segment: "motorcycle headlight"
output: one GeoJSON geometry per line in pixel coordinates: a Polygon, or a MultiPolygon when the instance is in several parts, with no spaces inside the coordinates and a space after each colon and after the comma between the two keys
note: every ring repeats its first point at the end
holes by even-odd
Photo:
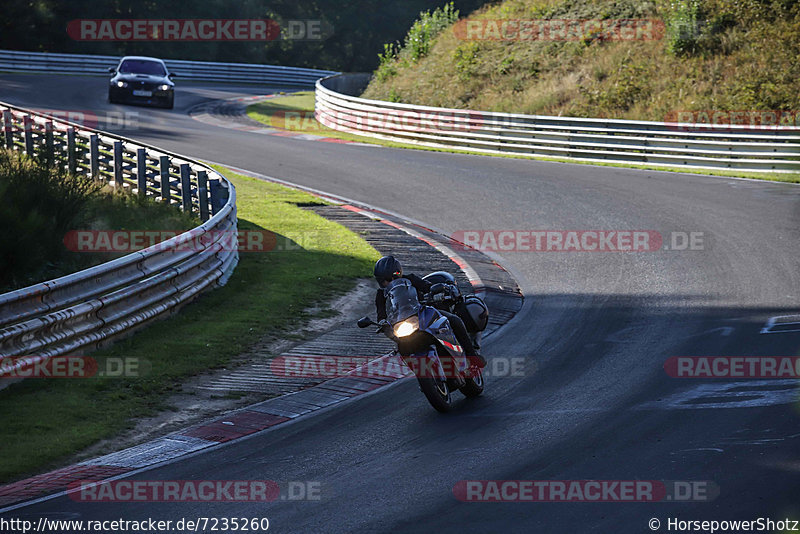
{"type": "Polygon", "coordinates": [[[118,81],[116,85],[120,88],[124,88],[128,86],[127,82],[122,81],[118,81]]]}
{"type": "Polygon", "coordinates": [[[159,90],[163,91],[167,91],[169,89],[169,85],[165,84],[159,86],[159,90]]]}
{"type": "Polygon", "coordinates": [[[411,317],[394,325],[394,334],[398,337],[406,337],[410,335],[415,332],[418,328],[419,324],[418,317],[411,317]]]}

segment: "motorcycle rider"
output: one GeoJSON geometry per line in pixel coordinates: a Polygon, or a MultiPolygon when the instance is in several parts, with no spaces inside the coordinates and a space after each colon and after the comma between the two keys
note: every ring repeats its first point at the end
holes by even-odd
{"type": "MultiPolygon", "coordinates": [[[[377,321],[385,320],[387,316],[386,312],[384,288],[393,280],[400,278],[407,278],[420,296],[426,294],[431,290],[431,283],[412,273],[403,276],[402,264],[392,256],[385,256],[376,262],[374,270],[374,275],[380,287],[377,291],[375,299],[377,321]]],[[[441,310],[437,310],[449,320],[450,325],[470,364],[482,368],[486,366],[486,360],[476,350],[469,336],[466,328],[461,318],[454,314],[441,310]]]]}

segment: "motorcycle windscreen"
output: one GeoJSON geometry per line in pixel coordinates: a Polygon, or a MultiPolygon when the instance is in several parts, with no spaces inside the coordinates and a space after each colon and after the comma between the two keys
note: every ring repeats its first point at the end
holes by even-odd
{"type": "Polygon", "coordinates": [[[383,290],[386,298],[386,307],[387,321],[391,324],[396,324],[410,317],[417,315],[421,307],[418,298],[416,290],[408,279],[400,278],[393,281],[383,290]]]}

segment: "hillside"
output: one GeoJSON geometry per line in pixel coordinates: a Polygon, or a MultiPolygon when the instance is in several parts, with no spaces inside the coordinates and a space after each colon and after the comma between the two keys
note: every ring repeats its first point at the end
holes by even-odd
{"type": "Polygon", "coordinates": [[[389,46],[363,97],[445,107],[552,115],[610,117],[661,121],[682,110],[794,110],[795,124],[800,125],[800,2],[794,0],[659,0],[653,2],[630,0],[508,0],[485,6],[453,25],[457,15],[447,8],[423,17],[411,30],[402,47],[389,46]],[[654,19],[653,39],[604,38],[603,31],[585,31],[578,37],[563,39],[564,33],[539,33],[536,40],[521,31],[520,21],[541,20],[575,20],[654,19]],[[504,28],[510,40],[498,40],[497,28],[504,28]]]}

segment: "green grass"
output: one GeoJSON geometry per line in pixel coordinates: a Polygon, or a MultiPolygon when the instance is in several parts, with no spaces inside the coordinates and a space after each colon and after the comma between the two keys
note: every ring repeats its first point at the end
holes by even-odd
{"type": "Polygon", "coordinates": [[[377,143],[374,138],[367,137],[331,129],[321,124],[313,118],[315,99],[313,91],[300,91],[285,96],[275,97],[259,103],[253,104],[247,107],[247,115],[251,118],[274,128],[295,132],[358,142],[377,143]]]}
{"type": "Polygon", "coordinates": [[[380,255],[357,235],[297,205],[322,202],[308,194],[244,176],[219,168],[236,186],[240,230],[266,229],[287,237],[301,245],[302,249],[278,250],[266,253],[241,252],[239,265],[226,286],[207,293],[173,317],[153,324],[131,337],[90,355],[96,358],[137,358],[147,363],[148,373],[139,378],[28,379],[0,391],[0,403],[3,407],[0,429],[0,481],[7,481],[55,467],[98,440],[115,436],[133,425],[137,418],[151,415],[166,407],[165,400],[171,392],[179,390],[184,379],[207,370],[221,367],[260,339],[280,338],[289,330],[297,328],[310,318],[302,310],[315,305],[322,305],[331,298],[353,288],[356,278],[370,275],[372,264],[380,255]]]}
{"type": "MultiPolygon", "coordinates": [[[[487,154],[475,151],[428,147],[379,139],[342,132],[325,127],[311,117],[291,124],[303,127],[292,131],[380,145],[389,147],[479,155],[489,155],[495,157],[517,158],[568,163],[666,171],[707,175],[748,178],[783,182],[800,183],[800,173],[764,173],[698,169],[627,164],[575,161],[562,158],[554,158],[513,154],[487,154]]],[[[283,119],[281,114],[287,112],[314,112],[314,92],[304,91],[287,96],[276,97],[261,103],[248,106],[247,115],[254,119],[274,127],[283,119]]]]}

